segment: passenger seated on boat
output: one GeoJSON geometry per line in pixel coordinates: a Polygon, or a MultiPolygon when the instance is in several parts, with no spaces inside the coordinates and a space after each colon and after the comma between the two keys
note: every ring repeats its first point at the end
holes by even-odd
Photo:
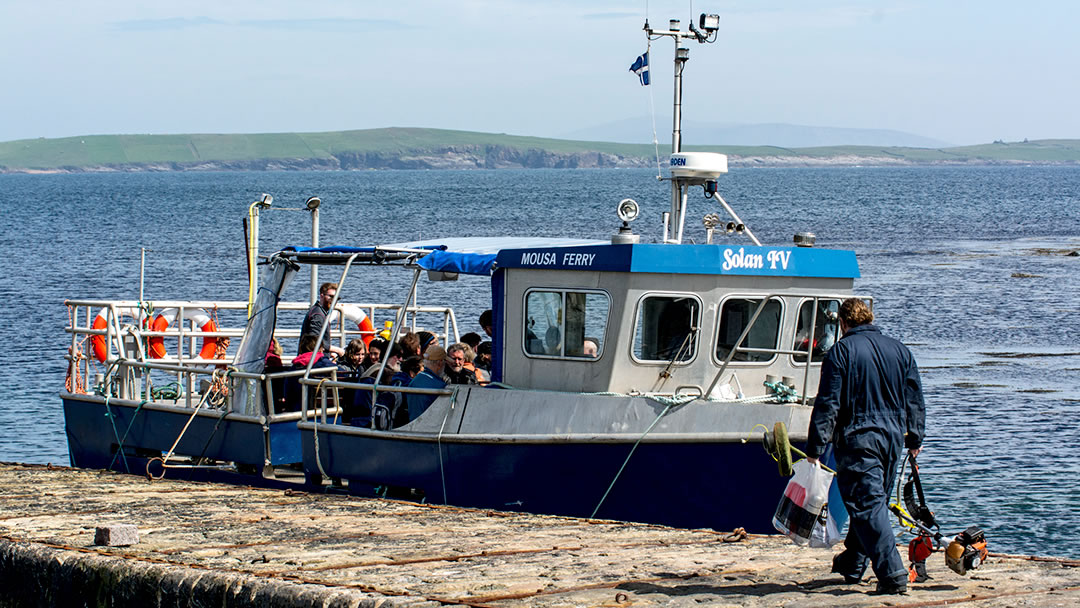
{"type": "Polygon", "coordinates": [[[477,347],[482,341],[482,337],[478,334],[474,332],[470,332],[465,334],[460,337],[460,342],[469,346],[473,350],[474,354],[477,347]]]}
{"type": "Polygon", "coordinates": [[[490,372],[479,368],[474,364],[477,357],[475,350],[468,344],[463,342],[465,345],[465,354],[466,360],[464,369],[475,376],[477,385],[487,385],[490,381],[490,372]]]}
{"type": "Polygon", "coordinates": [[[282,360],[283,348],[276,338],[272,338],[269,344],[264,363],[264,373],[271,373],[283,370],[285,368],[282,360]]]}
{"type": "MultiPolygon", "coordinates": [[[[346,401],[345,409],[342,418],[347,425],[367,428],[372,428],[372,391],[364,389],[355,389],[352,401],[346,401]]],[[[379,407],[375,407],[375,424],[373,428],[381,430],[386,430],[390,428],[392,412],[396,402],[396,393],[383,391],[378,393],[376,401],[379,407]]],[[[395,372],[387,367],[380,380],[380,385],[391,385],[393,377],[395,372]]],[[[360,379],[359,384],[374,385],[378,370],[376,367],[371,374],[360,379]]]]}
{"type": "MultiPolygon", "coordinates": [[[[271,374],[283,371],[284,367],[281,357],[283,350],[280,344],[276,339],[272,338],[265,356],[263,374],[271,374]]],[[[270,380],[270,386],[273,396],[272,412],[278,412],[283,411],[283,407],[285,403],[285,385],[284,378],[274,378],[270,380]]]]}
{"type": "Polygon", "coordinates": [[[489,377],[490,377],[492,359],[492,341],[484,341],[479,344],[476,350],[477,355],[474,364],[477,368],[488,373],[489,377]]]}
{"type": "MultiPolygon", "coordinates": [[[[294,359],[290,369],[294,371],[305,369],[310,361],[314,358],[313,369],[319,368],[334,367],[347,372],[346,368],[340,367],[321,351],[315,350],[317,345],[317,336],[313,335],[301,337],[299,346],[300,354],[294,359]]],[[[286,378],[284,389],[285,399],[285,406],[284,411],[299,411],[301,406],[301,385],[297,376],[286,378]]],[[[313,391],[308,394],[309,400],[314,395],[313,391]]]]}
{"type": "MultiPolygon", "coordinates": [[[[389,370],[391,374],[396,373],[400,368],[400,364],[403,358],[401,349],[399,345],[395,344],[390,347],[386,357],[386,370],[389,370]]],[[[371,365],[363,374],[364,377],[374,377],[378,372],[382,365],[381,360],[371,365]]]]}
{"type": "Polygon", "coordinates": [[[420,341],[420,355],[423,356],[428,348],[433,345],[439,345],[437,337],[431,333],[426,331],[422,331],[417,334],[420,341]]]}
{"type": "MultiPolygon", "coordinates": [[[[423,370],[423,359],[418,356],[409,356],[401,362],[400,370],[394,374],[390,381],[390,385],[397,387],[409,386],[413,379],[423,370]]],[[[405,393],[393,392],[394,404],[391,409],[391,427],[395,428],[408,423],[409,417],[405,393]]]]}
{"type": "Polygon", "coordinates": [[[483,312],[480,316],[478,322],[483,331],[490,337],[493,337],[494,328],[493,311],[489,309],[483,312]]]}
{"type": "MultiPolygon", "coordinates": [[[[338,361],[338,365],[348,370],[338,374],[338,380],[345,382],[359,382],[366,369],[364,363],[367,352],[367,348],[362,339],[357,338],[350,341],[346,347],[344,356],[338,361]]],[[[357,389],[341,388],[338,392],[343,404],[352,404],[357,396],[357,389]]]]}
{"type": "MultiPolygon", "coordinates": [[[[318,299],[309,309],[306,315],[301,328],[301,337],[309,335],[317,337],[327,320],[330,305],[336,295],[337,287],[336,283],[327,282],[320,286],[318,299]]],[[[331,353],[337,356],[343,355],[344,351],[339,347],[332,345],[329,331],[323,334],[323,338],[320,350],[327,353],[331,353]]],[[[303,353],[298,350],[298,355],[303,353]]]]}
{"type": "Polygon", "coordinates": [[[362,374],[365,369],[364,363],[367,353],[367,348],[362,339],[357,338],[350,341],[346,348],[340,363],[349,369],[349,370],[358,374],[362,374]]]}
{"type": "Polygon", "coordinates": [[[469,348],[465,343],[456,343],[447,348],[447,360],[445,372],[450,384],[477,384],[477,379],[474,367],[471,371],[466,368],[468,358],[466,352],[469,348]]]}
{"type": "Polygon", "coordinates": [[[381,361],[383,353],[387,350],[387,341],[380,338],[375,338],[368,343],[366,356],[363,363],[363,368],[365,371],[373,365],[377,364],[381,361]]]}
{"type": "Polygon", "coordinates": [[[599,339],[591,337],[586,337],[583,343],[582,351],[583,357],[593,358],[597,358],[599,350],[599,339]]]}
{"type": "Polygon", "coordinates": [[[405,357],[412,356],[420,356],[422,355],[419,336],[413,332],[407,332],[399,339],[398,343],[405,357]]]}
{"type": "MultiPolygon", "coordinates": [[[[410,388],[431,389],[443,389],[448,383],[444,375],[446,353],[444,349],[437,345],[432,345],[425,351],[424,360],[424,368],[409,384],[410,388]]],[[[407,394],[407,405],[410,421],[420,417],[438,396],[426,394],[407,394]]]]}

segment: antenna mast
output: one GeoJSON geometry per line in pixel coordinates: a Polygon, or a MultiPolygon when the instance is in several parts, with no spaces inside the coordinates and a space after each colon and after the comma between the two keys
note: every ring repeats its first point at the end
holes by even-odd
{"type": "MultiPolygon", "coordinates": [[[[697,26],[691,21],[686,31],[680,31],[680,21],[676,19],[669,20],[669,28],[665,30],[653,30],[646,21],[644,28],[648,37],[653,40],[668,36],[675,41],[673,122],[672,143],[672,155],[682,152],[681,124],[682,112],[682,80],[683,70],[689,58],[689,49],[681,45],[684,40],[694,40],[700,43],[716,42],[720,16],[702,13],[697,26]]],[[[685,221],[687,192],[692,181],[673,175],[671,213],[665,218],[665,242],[674,243],[681,243],[685,221]]],[[[678,159],[672,158],[672,167],[678,159]]]]}

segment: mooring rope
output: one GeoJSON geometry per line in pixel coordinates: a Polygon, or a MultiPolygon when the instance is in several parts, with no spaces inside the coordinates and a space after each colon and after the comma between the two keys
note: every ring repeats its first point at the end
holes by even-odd
{"type": "MultiPolygon", "coordinates": [[[[329,478],[321,462],[319,438],[318,435],[318,413],[313,409],[313,426],[314,438],[315,460],[321,476],[324,478],[329,478]]],[[[323,390],[322,386],[330,377],[324,377],[318,384],[315,391],[316,395],[323,390]]]]}
{"type": "Polygon", "coordinates": [[[437,449],[439,457],[440,474],[441,478],[443,495],[443,504],[447,504],[447,496],[444,466],[441,445],[441,438],[450,414],[454,410],[459,389],[455,387],[450,397],[450,402],[448,406],[437,437],[437,449]]]}
{"type": "Polygon", "coordinates": [[[643,439],[668,412],[675,404],[669,402],[661,412],[634,444],[615,476],[592,513],[590,519],[594,518],[623,472],[630,459],[643,439]]]}
{"type": "MultiPolygon", "coordinates": [[[[118,448],[117,453],[120,454],[124,466],[125,472],[129,473],[131,472],[123,450],[123,442],[120,437],[118,430],[115,423],[115,418],[111,410],[109,403],[110,397],[109,395],[104,395],[104,403],[106,410],[105,417],[109,418],[111,424],[114,432],[114,436],[118,443],[118,448]]],[[[111,461],[110,466],[110,470],[113,463],[111,461]]],[[[115,460],[115,453],[114,455],[114,462],[115,460]]]]}
{"type": "MultiPolygon", "coordinates": [[[[112,470],[112,467],[118,455],[123,455],[124,443],[142,407],[149,401],[143,400],[137,407],[133,414],[125,431],[123,438],[119,440],[117,453],[114,454],[106,470],[112,470]]],[[[106,406],[108,410],[108,397],[106,397],[106,406]]],[[[125,463],[125,469],[127,469],[126,461],[125,463]]]]}

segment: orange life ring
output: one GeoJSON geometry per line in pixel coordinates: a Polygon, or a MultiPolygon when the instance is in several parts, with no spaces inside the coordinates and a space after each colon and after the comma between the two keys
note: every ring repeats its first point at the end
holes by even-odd
{"type": "MultiPolygon", "coordinates": [[[[95,359],[100,362],[106,362],[108,355],[108,347],[105,335],[90,335],[90,341],[95,359]]],[[[135,308],[125,307],[117,307],[116,312],[120,320],[126,317],[136,320],[142,319],[143,315],[141,310],[135,308]]],[[[97,315],[94,320],[91,327],[96,330],[105,330],[108,326],[108,316],[109,308],[102,308],[97,315]]]]}
{"type": "MultiPolygon", "coordinates": [[[[207,332],[215,332],[219,330],[213,319],[203,309],[196,309],[185,313],[185,320],[190,320],[199,326],[200,331],[207,332]]],[[[175,320],[179,312],[177,308],[168,308],[155,316],[150,325],[151,330],[157,332],[164,332],[175,320]]],[[[203,339],[198,357],[202,359],[214,359],[216,354],[218,338],[206,335],[203,339]]],[[[157,359],[165,357],[167,353],[163,336],[154,336],[149,338],[148,349],[150,357],[157,359]]]]}
{"type": "MultiPolygon", "coordinates": [[[[372,340],[376,335],[375,329],[372,321],[368,315],[358,306],[351,304],[344,304],[339,306],[345,319],[355,323],[361,332],[360,338],[367,347],[372,340]]],[[[331,313],[331,321],[337,320],[337,312],[336,310],[331,313]]]]}

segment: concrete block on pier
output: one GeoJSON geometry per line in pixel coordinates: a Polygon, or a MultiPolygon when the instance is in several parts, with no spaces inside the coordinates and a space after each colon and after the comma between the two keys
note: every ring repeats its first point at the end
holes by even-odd
{"type": "Polygon", "coordinates": [[[104,526],[99,526],[95,528],[94,545],[103,546],[128,546],[137,544],[139,541],[138,530],[137,526],[130,524],[109,524],[104,526]]]}

